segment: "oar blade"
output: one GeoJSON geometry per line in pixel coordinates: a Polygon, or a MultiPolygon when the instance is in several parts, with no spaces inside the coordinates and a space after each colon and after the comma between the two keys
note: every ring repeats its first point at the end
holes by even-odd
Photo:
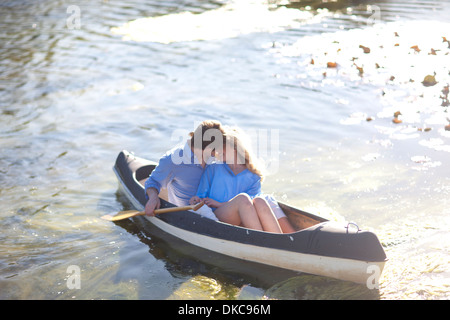
{"type": "Polygon", "coordinates": [[[114,216],[115,215],[107,214],[109,215],[105,215],[101,217],[102,219],[110,221],[114,221],[112,220],[114,216]]]}
{"type": "Polygon", "coordinates": [[[109,214],[101,217],[102,219],[110,221],[116,221],[126,219],[135,216],[144,214],[142,212],[135,210],[128,210],[126,211],[122,211],[114,215],[109,214]]]}

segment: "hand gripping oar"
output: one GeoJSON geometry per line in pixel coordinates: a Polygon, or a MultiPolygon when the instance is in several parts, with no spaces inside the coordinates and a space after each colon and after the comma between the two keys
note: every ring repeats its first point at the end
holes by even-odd
{"type": "MultiPolygon", "coordinates": [[[[122,211],[114,215],[105,215],[100,218],[110,221],[116,221],[126,219],[132,217],[143,215],[145,215],[145,211],[129,210],[125,211],[122,211]]],[[[157,214],[165,213],[169,212],[173,212],[189,210],[197,211],[199,208],[203,206],[204,202],[197,203],[199,204],[180,207],[174,207],[159,209],[154,210],[154,213],[157,214]]]]}

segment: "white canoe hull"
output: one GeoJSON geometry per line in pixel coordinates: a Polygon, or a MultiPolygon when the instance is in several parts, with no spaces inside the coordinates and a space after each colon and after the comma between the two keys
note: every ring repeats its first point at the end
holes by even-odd
{"type": "MultiPolygon", "coordinates": [[[[362,284],[366,284],[370,288],[377,288],[379,278],[384,267],[385,261],[365,261],[303,253],[289,251],[253,245],[211,237],[173,226],[157,217],[145,217],[138,217],[144,219],[162,231],[180,239],[195,246],[228,256],[235,258],[289,270],[323,276],[362,284]]],[[[134,207],[138,210],[143,210],[144,206],[135,197],[125,184],[120,182],[121,190],[134,207]]],[[[121,182],[120,175],[114,170],[121,182]]]]}

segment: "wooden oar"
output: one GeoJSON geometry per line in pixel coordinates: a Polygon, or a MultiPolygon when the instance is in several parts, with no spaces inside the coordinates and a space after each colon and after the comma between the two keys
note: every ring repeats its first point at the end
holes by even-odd
{"type": "MultiPolygon", "coordinates": [[[[110,221],[116,221],[142,215],[145,215],[145,211],[132,210],[128,210],[126,211],[122,211],[114,215],[105,215],[100,218],[110,221]]],[[[180,207],[174,207],[159,209],[154,210],[155,215],[156,214],[160,214],[169,212],[173,212],[189,210],[197,211],[199,208],[203,206],[204,202],[197,203],[199,204],[180,207]]]]}

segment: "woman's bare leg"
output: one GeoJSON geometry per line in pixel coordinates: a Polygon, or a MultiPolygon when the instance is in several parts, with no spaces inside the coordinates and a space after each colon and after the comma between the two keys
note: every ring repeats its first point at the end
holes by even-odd
{"type": "Polygon", "coordinates": [[[253,205],[251,198],[246,194],[239,194],[232,199],[225,203],[224,203],[214,211],[214,213],[220,221],[235,225],[241,225],[244,227],[257,230],[263,230],[262,225],[258,217],[258,215],[253,205]]]}
{"type": "Polygon", "coordinates": [[[277,233],[282,233],[282,230],[274,214],[269,205],[265,199],[260,197],[253,198],[253,204],[256,210],[260,222],[262,226],[264,231],[272,232],[277,233]]]}
{"type": "Polygon", "coordinates": [[[292,225],[289,221],[287,217],[283,217],[279,219],[278,218],[278,222],[284,234],[285,233],[292,233],[296,231],[292,225]]]}

